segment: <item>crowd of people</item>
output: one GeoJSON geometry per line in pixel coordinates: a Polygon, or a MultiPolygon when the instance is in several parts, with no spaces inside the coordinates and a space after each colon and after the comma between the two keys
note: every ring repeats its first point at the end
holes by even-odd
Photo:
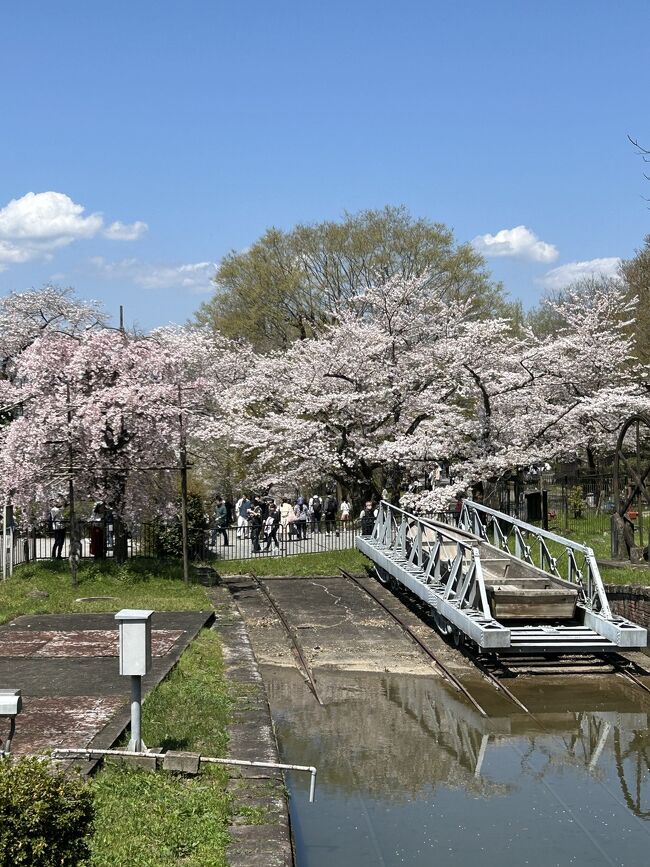
{"type": "Polygon", "coordinates": [[[234,505],[220,497],[216,497],[212,543],[216,545],[220,537],[225,548],[230,545],[228,528],[236,525],[236,539],[250,539],[253,553],[261,553],[263,543],[267,552],[273,548],[275,552],[279,552],[281,541],[300,541],[307,538],[307,533],[331,535],[339,532],[339,527],[347,525],[351,518],[351,505],[345,498],[340,504],[333,493],[323,496],[317,493],[307,498],[300,496],[293,502],[286,497],[277,501],[273,498],[242,495],[234,505]]]}

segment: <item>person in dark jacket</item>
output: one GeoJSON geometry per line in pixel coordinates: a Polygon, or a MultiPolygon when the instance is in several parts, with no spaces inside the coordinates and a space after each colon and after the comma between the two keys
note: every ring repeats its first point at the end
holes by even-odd
{"type": "Polygon", "coordinates": [[[266,539],[267,539],[265,551],[269,551],[272,543],[275,545],[276,553],[279,548],[279,543],[277,538],[277,534],[280,524],[280,512],[274,503],[271,503],[269,509],[269,513],[266,520],[267,520],[268,531],[266,539]]]}
{"type": "Polygon", "coordinates": [[[327,534],[329,534],[334,531],[336,523],[336,519],[338,508],[338,503],[335,497],[331,494],[329,494],[326,499],[324,510],[325,524],[325,530],[327,534]]]}
{"type": "Polygon", "coordinates": [[[366,501],[365,506],[360,515],[361,521],[361,535],[368,536],[372,534],[376,518],[374,506],[372,501],[366,501]]]}
{"type": "Polygon", "coordinates": [[[215,518],[215,523],[216,535],[221,534],[223,537],[223,546],[228,548],[229,544],[227,529],[228,521],[227,508],[225,503],[221,497],[217,497],[216,501],[215,518]]]}
{"type": "Polygon", "coordinates": [[[261,514],[261,510],[257,507],[254,507],[249,511],[248,520],[253,553],[261,553],[261,548],[259,542],[259,538],[263,526],[263,522],[261,514]]]}

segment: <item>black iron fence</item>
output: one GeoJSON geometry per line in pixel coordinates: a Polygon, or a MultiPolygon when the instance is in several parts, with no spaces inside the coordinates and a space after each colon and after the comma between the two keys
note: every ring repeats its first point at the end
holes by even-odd
{"type": "MultiPolygon", "coordinates": [[[[355,537],[359,531],[359,521],[323,520],[297,521],[269,532],[249,526],[241,527],[234,525],[222,528],[190,528],[189,537],[190,559],[195,562],[206,562],[294,555],[351,549],[355,547],[355,537]]],[[[31,561],[69,557],[70,537],[68,526],[55,530],[45,525],[26,531],[14,528],[12,532],[13,538],[8,547],[13,557],[12,566],[31,561]]],[[[126,550],[128,557],[177,558],[182,557],[181,527],[155,522],[141,524],[128,529],[126,550]]],[[[105,522],[79,521],[80,559],[110,559],[114,557],[115,533],[112,523],[105,522]]]]}

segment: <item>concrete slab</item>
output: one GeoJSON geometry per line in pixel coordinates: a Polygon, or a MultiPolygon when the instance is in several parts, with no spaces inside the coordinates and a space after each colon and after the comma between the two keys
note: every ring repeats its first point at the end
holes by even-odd
{"type": "MultiPolygon", "coordinates": [[[[119,676],[117,657],[117,625],[112,614],[22,616],[0,628],[0,688],[19,688],[22,692],[24,707],[18,718],[12,749],[17,755],[32,754],[55,747],[111,747],[130,721],[129,679],[119,676]]],[[[152,670],[143,680],[143,696],[152,690],[167,674],[202,627],[207,626],[214,616],[211,612],[155,612],[152,623],[154,654],[152,670]]]]}

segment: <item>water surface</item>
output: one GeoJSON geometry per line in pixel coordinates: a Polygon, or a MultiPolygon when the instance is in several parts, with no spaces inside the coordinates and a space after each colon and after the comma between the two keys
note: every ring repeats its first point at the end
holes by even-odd
{"type": "Polygon", "coordinates": [[[650,861],[650,742],[647,700],[615,676],[535,677],[517,683],[517,693],[534,714],[534,719],[509,705],[480,680],[473,687],[491,716],[486,720],[458,694],[434,677],[318,671],[317,680],[326,705],[320,708],[295,670],[263,667],[283,761],[318,766],[317,804],[307,804],[308,775],[290,774],[291,812],[299,867],[360,867],[382,865],[483,865],[549,867],[556,865],[641,865],[650,861]]]}

